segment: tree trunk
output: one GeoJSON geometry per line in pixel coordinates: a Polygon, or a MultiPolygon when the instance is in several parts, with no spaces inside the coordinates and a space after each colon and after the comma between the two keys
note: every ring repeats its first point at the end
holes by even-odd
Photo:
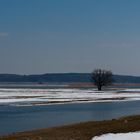
{"type": "Polygon", "coordinates": [[[102,86],[100,85],[98,85],[98,91],[101,91],[102,90],[102,86]]]}

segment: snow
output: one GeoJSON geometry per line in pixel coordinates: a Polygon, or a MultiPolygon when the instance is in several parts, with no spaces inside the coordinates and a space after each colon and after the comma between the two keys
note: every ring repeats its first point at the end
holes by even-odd
{"type": "Polygon", "coordinates": [[[132,132],[130,133],[126,133],[112,134],[107,134],[96,137],[95,137],[91,140],[140,140],[140,132],[132,132]]]}
{"type": "Polygon", "coordinates": [[[62,103],[67,102],[71,103],[78,102],[99,102],[118,101],[136,100],[140,100],[140,89],[119,89],[115,90],[103,91],[100,92],[95,89],[88,89],[68,88],[58,88],[40,89],[20,88],[15,89],[11,88],[5,89],[7,88],[0,88],[0,105],[7,104],[11,105],[12,104],[16,105],[21,104],[25,104],[23,105],[30,104],[30,105],[39,104],[62,103]]]}

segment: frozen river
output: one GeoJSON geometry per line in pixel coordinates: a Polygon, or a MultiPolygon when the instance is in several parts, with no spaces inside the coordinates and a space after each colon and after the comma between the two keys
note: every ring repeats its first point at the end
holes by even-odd
{"type": "Polygon", "coordinates": [[[114,89],[100,92],[95,89],[85,88],[86,89],[70,88],[51,88],[41,89],[21,88],[7,88],[9,89],[4,88],[0,88],[0,105],[1,105],[23,106],[40,105],[53,104],[72,103],[91,102],[106,102],[114,100],[117,101],[123,101],[140,100],[140,89],[114,89]]]}
{"type": "Polygon", "coordinates": [[[114,90],[99,92],[94,89],[0,89],[0,134],[6,134],[14,132],[24,131],[39,128],[43,128],[62,125],[80,122],[92,120],[103,120],[121,117],[122,116],[140,114],[140,89],[132,89],[114,90]]]}

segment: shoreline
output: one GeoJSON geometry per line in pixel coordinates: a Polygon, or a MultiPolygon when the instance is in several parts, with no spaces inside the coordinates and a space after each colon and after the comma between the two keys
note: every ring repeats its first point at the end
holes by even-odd
{"type": "Polygon", "coordinates": [[[140,115],[134,115],[136,116],[131,116],[123,117],[116,119],[100,121],[92,121],[84,122],[68,125],[61,126],[57,127],[48,128],[33,130],[24,132],[20,132],[2,136],[0,136],[0,140],[42,140],[90,140],[95,136],[97,136],[108,133],[124,133],[131,132],[140,131],[140,115]]]}

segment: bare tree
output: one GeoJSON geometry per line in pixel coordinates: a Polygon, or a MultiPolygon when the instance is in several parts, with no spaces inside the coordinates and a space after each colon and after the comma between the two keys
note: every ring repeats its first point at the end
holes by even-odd
{"type": "Polygon", "coordinates": [[[111,84],[113,81],[112,76],[112,72],[107,70],[100,69],[96,69],[92,72],[91,77],[95,85],[97,86],[98,90],[102,90],[102,86],[106,86],[111,84]]]}

